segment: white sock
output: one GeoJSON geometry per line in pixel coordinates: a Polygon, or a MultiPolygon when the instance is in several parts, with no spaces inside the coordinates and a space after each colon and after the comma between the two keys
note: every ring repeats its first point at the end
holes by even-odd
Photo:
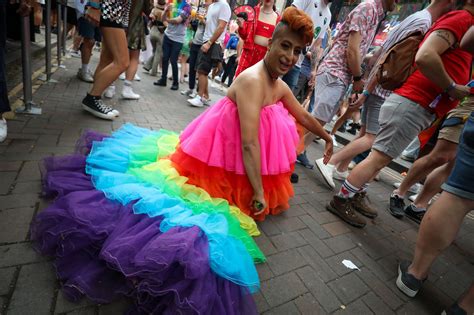
{"type": "Polygon", "coordinates": [[[89,64],[82,64],[82,71],[83,73],[87,73],[89,68],[89,64]]]}
{"type": "Polygon", "coordinates": [[[426,210],[426,208],[419,208],[413,203],[412,202],[411,207],[414,212],[425,212],[426,210]]]}
{"type": "Polygon", "coordinates": [[[124,80],[124,85],[126,86],[130,86],[131,87],[132,86],[132,82],[128,80],[124,80]]]}

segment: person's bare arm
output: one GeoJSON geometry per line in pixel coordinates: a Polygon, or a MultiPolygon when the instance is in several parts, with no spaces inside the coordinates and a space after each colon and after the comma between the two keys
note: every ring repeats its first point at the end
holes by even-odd
{"type": "Polygon", "coordinates": [[[169,13],[172,9],[173,6],[172,5],[168,5],[165,9],[163,13],[161,18],[163,23],[167,22],[169,24],[180,24],[183,22],[183,18],[180,16],[171,19],[168,17],[169,13]]]}
{"type": "Polygon", "coordinates": [[[462,49],[467,51],[474,55],[474,26],[471,26],[470,28],[463,37],[461,41],[461,47],[462,49]]]}
{"type": "Polygon", "coordinates": [[[225,30],[227,25],[227,22],[223,20],[219,20],[218,26],[217,27],[210,39],[205,43],[202,45],[201,50],[205,53],[208,51],[212,44],[216,42],[217,40],[225,30]]]}
{"type": "Polygon", "coordinates": [[[320,136],[326,143],[324,155],[324,163],[327,163],[330,159],[332,155],[333,151],[333,142],[331,137],[316,119],[307,111],[300,104],[286,84],[280,84],[284,90],[284,94],[281,100],[288,111],[296,120],[300,124],[308,130],[314,134],[320,136]]]}
{"type": "Polygon", "coordinates": [[[431,33],[419,49],[415,58],[415,62],[419,70],[430,80],[442,89],[448,93],[450,97],[457,99],[462,99],[469,94],[469,90],[466,86],[458,85],[448,74],[443,64],[441,55],[456,43],[456,39],[453,33],[447,30],[440,29],[431,33]]]}
{"type": "MultiPolygon", "coordinates": [[[[360,46],[362,39],[360,32],[352,31],[349,35],[347,47],[346,52],[348,66],[351,73],[354,77],[362,76],[361,69],[361,64],[362,62],[360,54],[360,46]]],[[[361,91],[363,87],[363,83],[361,79],[360,81],[353,82],[353,91],[361,91]]]]}
{"type": "Polygon", "coordinates": [[[319,38],[315,40],[314,39],[310,47],[311,72],[311,74],[309,82],[309,86],[314,86],[317,69],[318,64],[322,54],[321,44],[323,39],[319,38]]]}
{"type": "MultiPolygon", "coordinates": [[[[265,209],[266,205],[261,174],[261,156],[258,129],[259,131],[260,115],[261,108],[263,101],[263,95],[260,90],[260,85],[256,81],[249,78],[245,77],[238,82],[239,86],[236,90],[236,100],[238,111],[241,130],[241,136],[243,160],[247,176],[254,191],[254,196],[252,202],[256,200],[263,203],[265,209]]],[[[263,211],[257,211],[253,214],[258,214],[263,211]]]]}

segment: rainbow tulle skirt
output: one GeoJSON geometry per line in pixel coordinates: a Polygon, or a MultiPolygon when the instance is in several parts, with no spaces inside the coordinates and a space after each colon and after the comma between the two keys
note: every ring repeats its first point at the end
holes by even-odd
{"type": "Polygon", "coordinates": [[[262,176],[269,207],[262,216],[252,219],[249,207],[252,190],[244,171],[241,150],[237,108],[229,99],[224,98],[192,122],[181,135],[165,130],[153,131],[127,124],[110,136],[87,131],[79,141],[75,155],[47,158],[44,162],[43,183],[45,196],[54,197],[54,202],[35,217],[31,229],[36,249],[42,253],[53,257],[56,270],[64,292],[70,300],[76,301],[85,296],[98,303],[107,303],[126,295],[136,301],[129,313],[178,314],[255,314],[256,310],[251,294],[259,290],[259,281],[255,264],[265,262],[265,257],[252,238],[260,234],[254,219],[263,219],[266,214],[275,214],[288,208],[288,199],[293,193],[289,179],[293,165],[297,136],[293,121],[280,103],[262,109],[260,139],[262,150],[262,176]],[[285,154],[275,157],[282,149],[273,149],[275,145],[284,145],[285,154]]]}

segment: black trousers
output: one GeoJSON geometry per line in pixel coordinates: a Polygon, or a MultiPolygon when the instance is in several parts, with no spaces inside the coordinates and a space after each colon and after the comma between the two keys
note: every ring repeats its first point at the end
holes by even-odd
{"type": "Polygon", "coordinates": [[[190,49],[190,55],[188,60],[189,64],[189,88],[190,90],[194,90],[196,83],[196,69],[197,59],[200,49],[202,45],[199,45],[192,43],[190,49]]]}
{"type": "Polygon", "coordinates": [[[6,39],[6,2],[0,1],[0,114],[11,110],[8,98],[8,92],[6,82],[6,68],[5,61],[6,39]]]}
{"type": "Polygon", "coordinates": [[[227,62],[224,67],[224,71],[221,81],[223,84],[228,77],[228,86],[231,86],[236,71],[237,65],[236,60],[237,56],[235,55],[234,55],[230,57],[229,58],[227,62]]]}

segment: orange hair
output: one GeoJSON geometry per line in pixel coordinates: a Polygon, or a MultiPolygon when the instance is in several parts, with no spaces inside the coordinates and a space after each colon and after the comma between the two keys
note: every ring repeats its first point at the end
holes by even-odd
{"type": "Polygon", "coordinates": [[[282,17],[280,23],[287,25],[290,30],[299,34],[303,37],[305,44],[309,45],[312,41],[314,33],[314,26],[312,20],[304,11],[297,8],[293,6],[290,6],[283,11],[282,17]]]}

